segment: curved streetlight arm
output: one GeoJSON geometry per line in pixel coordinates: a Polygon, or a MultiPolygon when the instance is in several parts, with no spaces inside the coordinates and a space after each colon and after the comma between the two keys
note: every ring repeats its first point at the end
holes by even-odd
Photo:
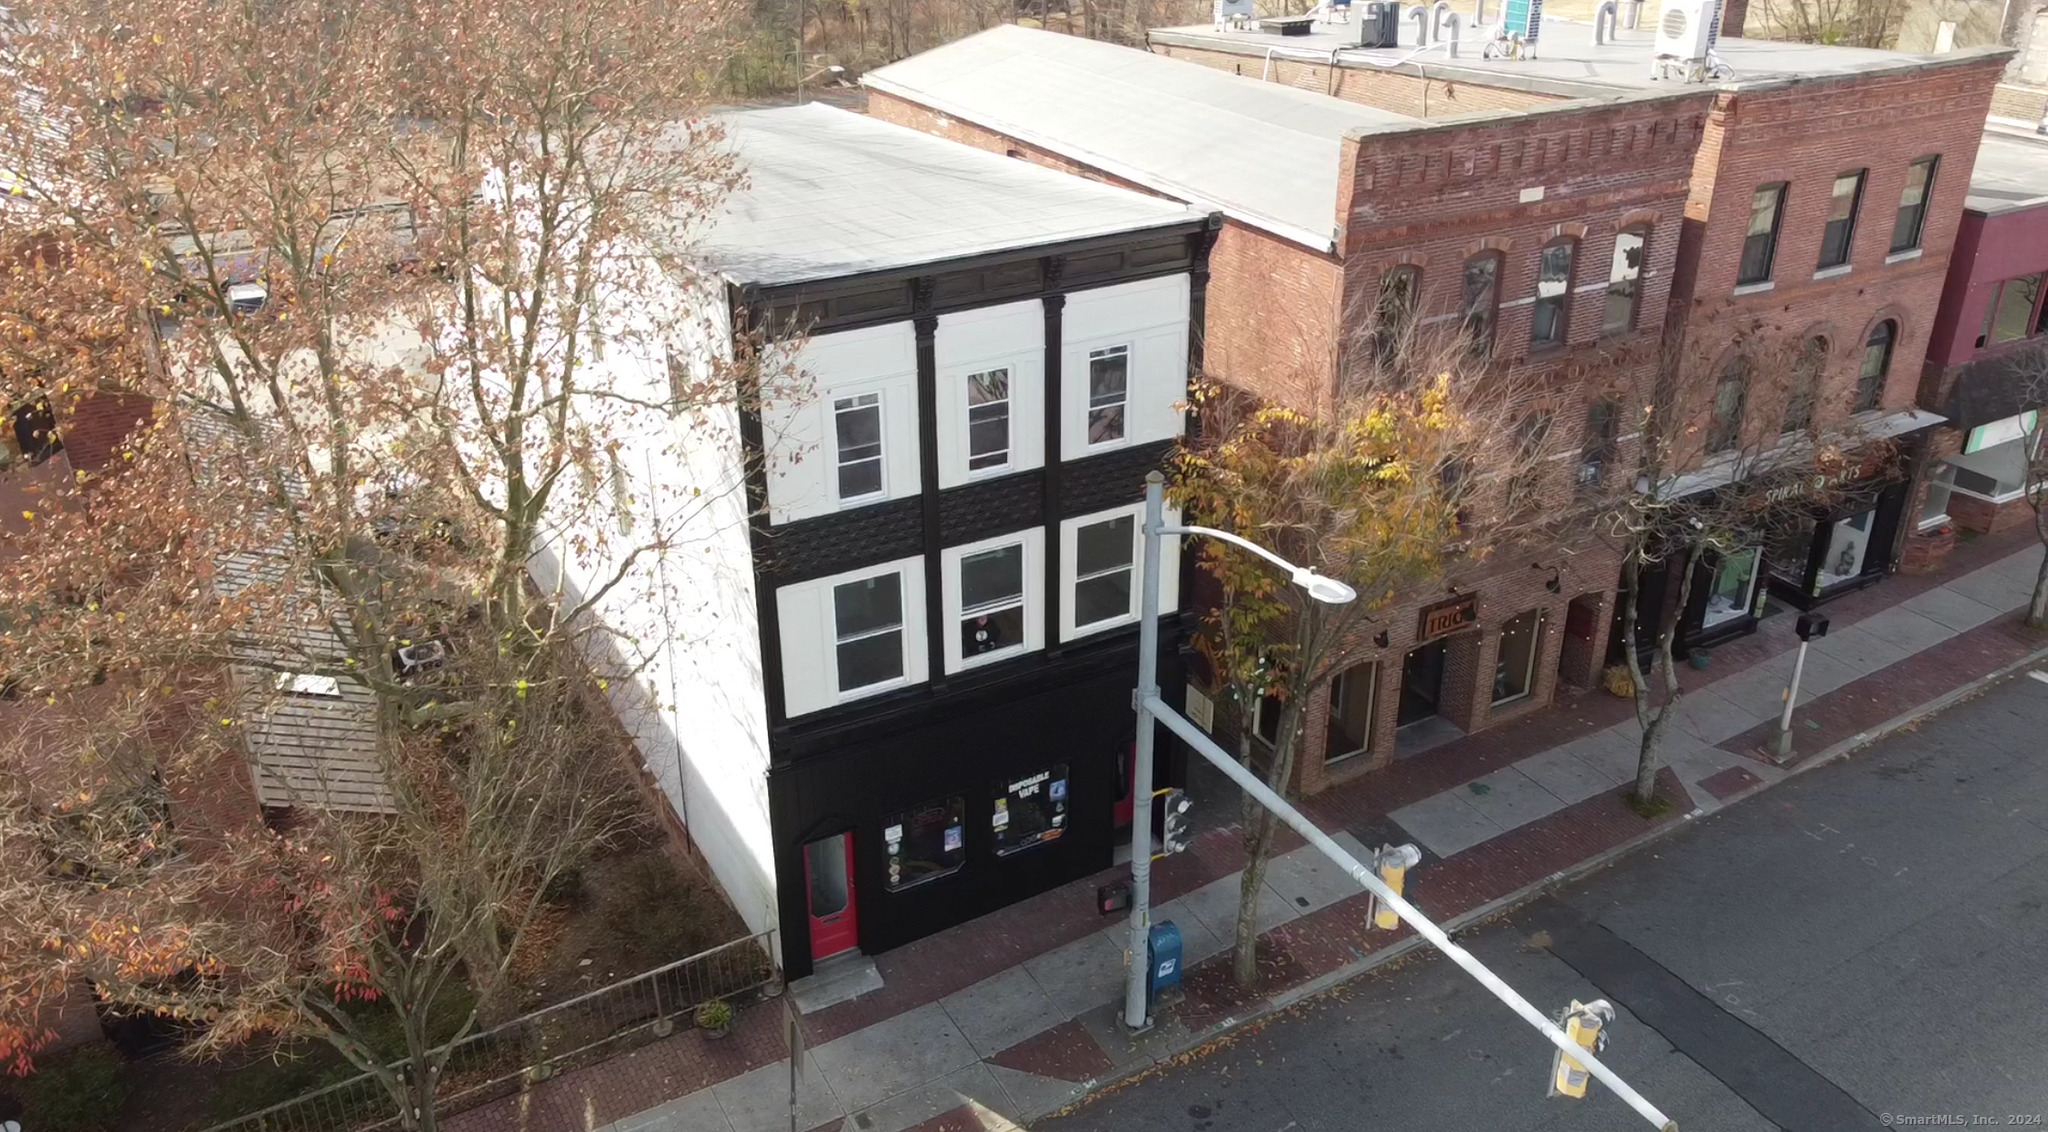
{"type": "Polygon", "coordinates": [[[1347,604],[1356,599],[1356,591],[1346,583],[1319,573],[1311,568],[1294,564],[1270,550],[1240,536],[1214,528],[1191,526],[1160,526],[1157,533],[1161,535],[1200,535],[1221,540],[1265,559],[1288,573],[1292,582],[1307,591],[1314,599],[1329,604],[1347,604]]]}

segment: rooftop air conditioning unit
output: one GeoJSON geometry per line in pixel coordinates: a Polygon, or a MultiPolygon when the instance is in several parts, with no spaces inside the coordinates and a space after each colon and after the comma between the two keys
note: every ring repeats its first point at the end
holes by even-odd
{"type": "Polygon", "coordinates": [[[1691,64],[1703,64],[1713,44],[1713,31],[1718,18],[1718,0],[1663,0],[1655,28],[1654,51],[1658,61],[1691,64]]]}

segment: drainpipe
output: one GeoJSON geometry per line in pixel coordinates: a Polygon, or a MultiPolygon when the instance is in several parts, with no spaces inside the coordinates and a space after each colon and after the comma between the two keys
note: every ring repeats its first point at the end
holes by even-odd
{"type": "Polygon", "coordinates": [[[1614,36],[1618,13],[1616,0],[1601,0],[1594,14],[1594,42],[1596,46],[1607,44],[1614,36]]]}
{"type": "Polygon", "coordinates": [[[1337,73],[1337,56],[1344,48],[1338,47],[1331,50],[1326,61],[1326,66],[1328,72],[1326,82],[1326,96],[1335,96],[1335,89],[1337,73]]]}
{"type": "Polygon", "coordinates": [[[1265,54],[1264,65],[1262,68],[1261,81],[1269,81],[1274,54],[1277,48],[1269,47],[1265,54]]]}
{"type": "Polygon", "coordinates": [[[1409,8],[1407,18],[1414,20],[1418,28],[1418,46],[1427,46],[1430,41],[1429,16],[1427,11],[1419,5],[1409,8]]]}

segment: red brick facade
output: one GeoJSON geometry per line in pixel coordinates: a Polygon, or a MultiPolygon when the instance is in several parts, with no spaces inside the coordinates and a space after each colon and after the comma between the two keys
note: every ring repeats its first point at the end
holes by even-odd
{"type": "MultiPolygon", "coordinates": [[[[1272,400],[1310,406],[1333,396],[1342,348],[1358,344],[1387,270],[1399,266],[1420,271],[1417,317],[1455,329],[1463,303],[1464,265],[1475,256],[1500,256],[1494,358],[1527,377],[1532,409],[1552,413],[1552,459],[1543,461],[1541,495],[1562,504],[1573,493],[1588,405],[1605,392],[1646,385],[1654,378],[1695,158],[1713,95],[1693,90],[1531,110],[1502,120],[1388,127],[1359,133],[1342,142],[1337,206],[1331,220],[1341,255],[1334,256],[1234,221],[1226,224],[1210,256],[1204,359],[1211,373],[1272,400]],[[1531,351],[1539,254],[1561,240],[1575,244],[1565,345],[1531,351]],[[1646,237],[1633,325],[1613,334],[1602,327],[1617,234],[1628,228],[1646,237]]],[[[1330,706],[1327,686],[1309,703],[1296,783],[1303,794],[1392,760],[1405,659],[1421,644],[1421,612],[1455,593],[1477,598],[1477,625],[1446,637],[1437,713],[1464,732],[1481,729],[1552,703],[1559,683],[1591,688],[1606,654],[1618,557],[1606,546],[1521,548],[1411,593],[1377,611],[1349,652],[1377,666],[1370,741],[1364,754],[1329,767],[1323,762],[1330,706]],[[1536,614],[1536,649],[1525,692],[1492,702],[1504,628],[1530,612],[1536,614]]],[[[869,107],[879,118],[1101,180],[1116,180],[1017,140],[878,91],[869,107]]]]}
{"type": "MultiPolygon", "coordinates": [[[[1688,369],[1702,420],[1710,409],[1714,373],[1739,336],[1789,345],[1818,336],[1828,343],[1827,361],[1813,415],[1823,429],[1849,415],[1867,338],[1881,320],[1895,321],[1897,334],[1879,408],[1900,409],[1912,406],[1927,345],[2000,59],[1978,58],[1951,65],[1935,63],[1885,72],[1769,83],[1719,94],[1700,147],[1675,298],[1684,336],[1680,363],[1688,369]],[[1769,283],[1739,288],[1737,279],[1754,191],[1773,182],[1788,186],[1769,283]],[[1847,268],[1817,270],[1835,176],[1858,169],[1868,169],[1847,268]],[[1888,250],[1909,164],[1929,155],[1939,160],[1917,250],[1894,254],[1888,250]]],[[[1749,429],[1776,431],[1783,405],[1754,405],[1747,414],[1749,429]]]]}

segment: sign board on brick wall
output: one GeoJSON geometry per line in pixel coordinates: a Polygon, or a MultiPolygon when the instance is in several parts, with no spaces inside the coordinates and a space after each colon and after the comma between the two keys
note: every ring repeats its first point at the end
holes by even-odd
{"type": "Polygon", "coordinates": [[[1420,612],[1416,638],[1419,644],[1477,625],[1477,593],[1467,593],[1423,608],[1420,612]]]}
{"type": "Polygon", "coordinates": [[[1185,697],[1185,716],[1205,732],[1213,732],[1213,704],[1209,697],[1191,683],[1186,686],[1185,697]]]}

